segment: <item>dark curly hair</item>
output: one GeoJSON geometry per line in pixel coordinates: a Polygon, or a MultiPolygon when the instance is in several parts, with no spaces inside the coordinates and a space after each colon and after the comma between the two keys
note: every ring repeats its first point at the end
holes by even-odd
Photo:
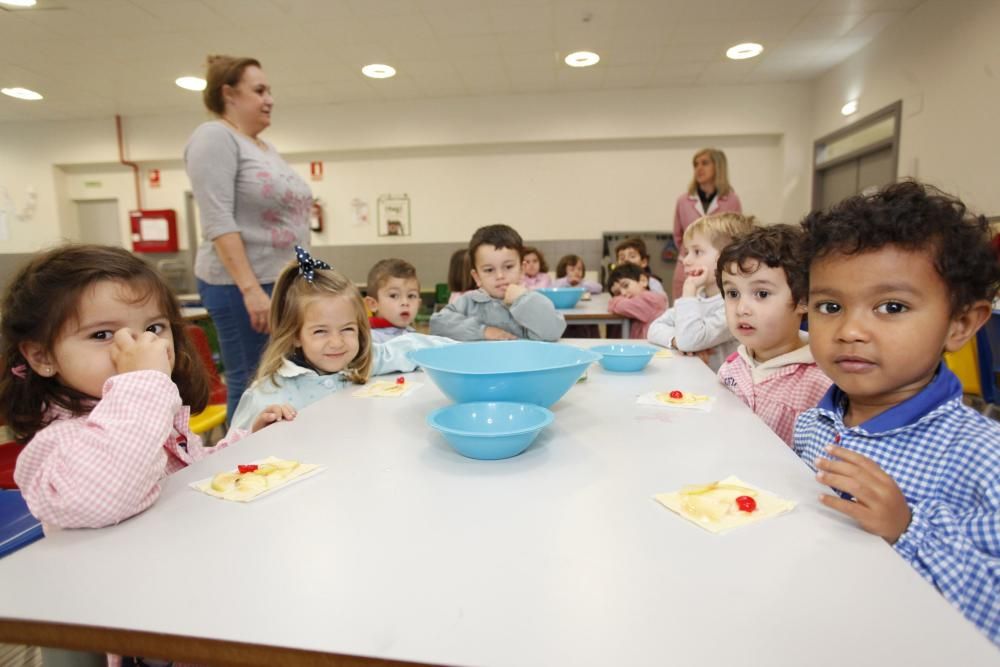
{"type": "Polygon", "coordinates": [[[637,265],[626,263],[616,265],[608,277],[607,288],[610,292],[614,284],[623,279],[629,279],[638,282],[642,276],[649,276],[637,265]]]}
{"type": "Polygon", "coordinates": [[[990,246],[991,232],[986,218],[969,213],[964,203],[932,186],[909,180],[884,187],[874,194],[853,196],[842,201],[828,210],[810,213],[801,223],[805,236],[802,248],[807,268],[816,260],[835,253],[851,255],[874,251],[890,245],[909,251],[927,251],[932,253],[937,270],[949,289],[952,315],[960,313],[977,301],[993,299],[1000,283],[1000,265],[990,246]]]}
{"type": "Polygon", "coordinates": [[[472,269],[476,264],[476,252],[480,246],[491,245],[498,249],[512,248],[518,252],[519,257],[523,257],[524,244],[521,235],[509,225],[496,224],[479,228],[471,238],[468,250],[472,269]]]}
{"type": "Polygon", "coordinates": [[[170,325],[174,349],[174,367],[171,378],[177,386],[184,404],[189,406],[193,414],[203,410],[209,399],[208,376],[193,345],[184,332],[184,324],[176,299],[160,275],[147,263],[123,249],[93,245],[66,245],[50,250],[35,257],[19,270],[10,283],[0,306],[3,316],[0,325],[0,415],[9,426],[17,442],[26,443],[46,424],[46,410],[57,405],[76,415],[88,414],[95,398],[63,385],[54,377],[44,377],[28,370],[22,378],[11,370],[27,364],[20,348],[24,342],[40,343],[46,351],[51,352],[66,323],[76,317],[81,296],[88,287],[105,280],[130,285],[139,304],[149,297],[158,301],[170,325]]]}
{"type": "Polygon", "coordinates": [[[807,298],[807,271],[801,248],[803,234],[800,228],[784,224],[756,227],[751,231],[738,237],[721,251],[717,265],[716,281],[721,291],[723,289],[723,272],[750,274],[761,264],[774,268],[783,269],[795,304],[805,303],[807,298]],[[735,264],[736,270],[732,270],[735,264]]]}

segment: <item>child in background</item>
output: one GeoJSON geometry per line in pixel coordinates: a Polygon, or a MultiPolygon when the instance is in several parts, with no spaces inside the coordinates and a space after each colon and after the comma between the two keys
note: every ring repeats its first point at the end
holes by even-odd
{"type": "Polygon", "coordinates": [[[714,372],[718,370],[725,359],[736,349],[738,342],[728,330],[723,299],[715,279],[717,263],[721,250],[736,237],[753,229],[755,220],[735,213],[724,213],[700,218],[685,231],[684,242],[687,252],[683,260],[686,276],[681,298],[649,327],[648,340],[661,346],[678,349],[686,354],[694,354],[702,358],[714,372]]]}
{"type": "Polygon", "coordinates": [[[249,421],[262,405],[279,402],[301,409],[351,383],[364,385],[371,375],[413,371],[417,367],[406,355],[411,350],[451,344],[455,341],[409,332],[382,343],[373,343],[365,306],[357,288],[351,281],[322,261],[311,258],[305,250],[296,246],[297,260],[284,269],[274,286],[269,322],[271,334],[254,382],[242,396],[232,422],[238,427],[249,421]]]}
{"type": "Polygon", "coordinates": [[[522,269],[523,273],[521,281],[522,285],[531,289],[551,287],[552,280],[548,273],[548,266],[543,254],[535,247],[526,246],[523,248],[522,261],[522,269]]]}
{"type": "Polygon", "coordinates": [[[458,299],[464,293],[475,288],[471,275],[471,265],[468,254],[467,248],[461,248],[453,253],[450,259],[447,283],[450,293],[449,299],[448,303],[452,303],[458,299]]]}
{"type": "Polygon", "coordinates": [[[723,295],[728,329],[741,345],[722,365],[718,373],[719,380],[738,396],[780,437],[791,447],[796,417],[805,410],[816,406],[831,384],[831,380],[816,366],[808,345],[808,336],[799,329],[806,310],[806,274],[800,246],[802,236],[801,229],[787,225],[775,225],[752,230],[724,248],[718,261],[716,279],[723,295]]]}
{"type": "MultiPolygon", "coordinates": [[[[0,412],[18,442],[27,444],[17,461],[14,477],[32,514],[44,524],[64,528],[96,528],[116,524],[150,507],[160,495],[160,481],[166,476],[245,436],[244,431],[234,430],[211,450],[188,428],[189,413],[203,410],[208,400],[207,374],[186,335],[177,302],[165,282],[147,263],[123,249],[88,245],[58,247],[37,257],[20,270],[10,283],[2,304],[2,359],[0,363],[0,412]]],[[[288,406],[269,406],[250,416],[246,425],[255,431],[273,422],[295,417],[288,406]]]]}
{"type": "Polygon", "coordinates": [[[467,293],[431,317],[430,326],[431,333],[463,341],[478,340],[507,340],[521,338],[552,341],[558,340],[566,326],[563,316],[558,313],[550,300],[541,294],[530,291],[520,283],[522,270],[521,253],[523,246],[521,236],[508,225],[490,225],[477,230],[470,241],[469,256],[473,266],[471,274],[479,289],[467,293]]]}
{"type": "Polygon", "coordinates": [[[800,415],[795,428],[794,449],[836,495],[822,494],[822,504],[854,520],[866,531],[878,535],[998,646],[1000,639],[1000,424],[963,405],[961,382],[942,362],[942,352],[959,350],[991,316],[991,304],[1000,281],[1000,267],[989,245],[989,225],[985,218],[970,216],[961,201],[915,182],[901,182],[868,196],[852,196],[827,211],[811,213],[803,222],[808,280],[810,345],[818,365],[833,379],[834,385],[818,406],[800,415]]]}
{"type": "Polygon", "coordinates": [[[615,248],[616,266],[626,263],[634,264],[640,267],[647,275],[649,282],[649,289],[654,292],[665,293],[662,283],[657,277],[652,274],[649,268],[649,255],[645,242],[639,238],[628,238],[619,243],[615,248]]]}
{"type": "Polygon", "coordinates": [[[381,260],[374,265],[368,274],[366,287],[368,294],[363,301],[372,315],[369,319],[372,341],[376,343],[385,342],[397,336],[415,331],[411,325],[421,305],[419,285],[414,267],[404,260],[394,258],[381,260]]]}
{"type": "Polygon", "coordinates": [[[649,324],[656,319],[666,310],[668,303],[666,295],[650,291],[647,274],[634,264],[625,263],[618,266],[611,272],[609,279],[609,291],[617,295],[610,299],[608,309],[610,313],[630,318],[630,338],[645,340],[649,324]]]}
{"type": "Polygon", "coordinates": [[[603,289],[599,283],[585,280],[586,267],[581,257],[573,254],[563,256],[559,261],[556,270],[557,278],[552,286],[557,287],[582,287],[590,293],[595,294],[601,293],[603,289]]]}

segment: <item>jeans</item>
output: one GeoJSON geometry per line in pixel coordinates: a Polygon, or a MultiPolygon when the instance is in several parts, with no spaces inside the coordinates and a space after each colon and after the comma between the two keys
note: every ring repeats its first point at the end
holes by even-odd
{"type": "MultiPolygon", "coordinates": [[[[234,285],[212,285],[198,280],[197,285],[203,306],[207,309],[217,331],[227,387],[227,425],[235,413],[239,401],[256,369],[268,340],[268,335],[254,331],[239,288],[234,285]]],[[[260,285],[267,294],[271,295],[274,283],[260,285]]]]}

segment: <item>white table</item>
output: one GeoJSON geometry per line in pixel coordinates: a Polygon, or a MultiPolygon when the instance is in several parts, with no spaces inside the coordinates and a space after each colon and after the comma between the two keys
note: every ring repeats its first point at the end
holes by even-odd
{"type": "Polygon", "coordinates": [[[931,665],[997,665],[999,652],[884,543],[822,507],[815,498],[822,491],[802,462],[694,358],[654,359],[641,374],[610,374],[597,366],[553,408],[557,419],[523,455],[500,462],[475,461],[458,456],[423,420],[430,410],[448,403],[422,373],[407,378],[427,385],[406,399],[366,399],[340,392],[302,411],[293,423],[276,425],[165,480],[163,496],[149,511],[111,529],[58,532],[0,561],[0,641],[30,640],[97,649],[115,649],[220,664],[349,664],[319,653],[462,665],[931,665]],[[653,494],[733,474],[800,503],[793,513],[721,536],[708,534],[655,503],[653,494]],[[189,489],[187,483],[268,454],[325,464],[327,471],[251,504],[224,503],[189,489]],[[636,405],[636,393],[675,388],[719,396],[711,414],[636,405]]]}
{"type": "Polygon", "coordinates": [[[185,321],[192,322],[202,320],[210,319],[210,314],[206,308],[199,306],[180,306],[180,312],[182,317],[185,321]]]}
{"type": "Polygon", "coordinates": [[[621,338],[625,339],[629,338],[630,320],[626,317],[608,312],[608,306],[611,296],[608,292],[593,294],[590,300],[579,300],[573,309],[558,309],[558,313],[562,313],[568,324],[620,324],[622,328],[621,338]]]}

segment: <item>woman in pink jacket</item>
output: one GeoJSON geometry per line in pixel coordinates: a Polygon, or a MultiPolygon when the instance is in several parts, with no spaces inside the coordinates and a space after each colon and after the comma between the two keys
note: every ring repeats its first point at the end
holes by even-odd
{"type": "Polygon", "coordinates": [[[729,183],[728,176],[727,160],[724,152],[714,148],[705,148],[698,151],[693,158],[693,178],[686,193],[679,197],[676,204],[674,221],[673,238],[678,247],[679,255],[672,283],[673,299],[680,297],[686,275],[680,259],[684,256],[683,238],[685,230],[696,220],[706,215],[724,212],[742,213],[741,202],[729,183]]]}

